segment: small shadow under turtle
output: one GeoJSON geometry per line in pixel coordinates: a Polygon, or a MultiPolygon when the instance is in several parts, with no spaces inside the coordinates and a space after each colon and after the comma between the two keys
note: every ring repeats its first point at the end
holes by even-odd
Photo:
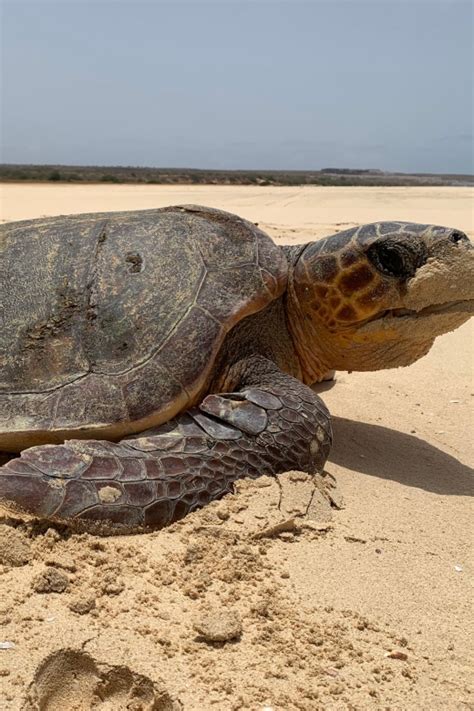
{"type": "Polygon", "coordinates": [[[437,494],[474,496],[474,470],[438,448],[415,436],[377,425],[335,417],[333,421],[334,441],[329,460],[348,469],[381,478],[397,481],[402,484],[423,489],[437,494]]]}

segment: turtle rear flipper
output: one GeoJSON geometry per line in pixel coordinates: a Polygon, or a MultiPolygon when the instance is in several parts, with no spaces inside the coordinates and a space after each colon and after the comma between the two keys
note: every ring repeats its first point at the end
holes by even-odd
{"type": "Polygon", "coordinates": [[[230,491],[235,480],[245,477],[256,478],[262,475],[273,475],[289,469],[298,469],[312,473],[323,470],[331,444],[330,416],[323,402],[310,388],[273,367],[272,372],[252,378],[240,392],[206,396],[201,405],[165,424],[116,443],[88,440],[69,440],[63,445],[48,445],[30,448],[0,468],[0,499],[8,505],[37,517],[60,522],[104,533],[113,533],[161,528],[230,491]]]}

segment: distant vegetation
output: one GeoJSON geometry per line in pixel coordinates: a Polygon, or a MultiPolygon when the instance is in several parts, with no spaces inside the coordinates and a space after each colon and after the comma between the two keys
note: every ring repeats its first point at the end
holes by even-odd
{"type": "Polygon", "coordinates": [[[5,182],[30,181],[38,182],[91,183],[131,184],[238,185],[282,186],[299,185],[366,186],[474,186],[474,175],[436,174],[413,174],[384,172],[379,170],[327,168],[316,171],[263,171],[178,169],[135,167],[119,167],[44,165],[26,165],[4,164],[0,166],[0,181],[5,182]]]}

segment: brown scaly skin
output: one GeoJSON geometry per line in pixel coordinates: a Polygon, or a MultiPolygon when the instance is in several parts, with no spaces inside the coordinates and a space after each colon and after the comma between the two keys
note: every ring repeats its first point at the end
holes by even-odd
{"type": "Polygon", "coordinates": [[[0,469],[0,498],[17,508],[40,517],[109,532],[161,527],[227,492],[237,477],[275,474],[294,467],[311,473],[322,470],[329,453],[331,438],[330,416],[320,398],[308,387],[332,369],[371,370],[410,364],[429,351],[435,337],[464,323],[471,315],[474,296],[473,273],[474,251],[465,235],[453,229],[407,223],[378,223],[347,231],[308,245],[283,248],[288,262],[288,288],[266,307],[238,322],[226,337],[215,360],[212,377],[207,386],[208,395],[187,412],[158,427],[115,443],[90,440],[69,440],[64,445],[32,447],[0,469]]]}

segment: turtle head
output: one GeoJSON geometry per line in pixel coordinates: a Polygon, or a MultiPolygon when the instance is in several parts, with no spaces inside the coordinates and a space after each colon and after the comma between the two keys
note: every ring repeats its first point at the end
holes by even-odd
{"type": "Polygon", "coordinates": [[[454,228],[402,222],[379,222],[348,230],[305,246],[291,269],[288,294],[289,324],[302,366],[306,382],[315,382],[328,370],[375,370],[409,365],[427,353],[437,336],[457,328],[474,314],[474,248],[465,234],[454,228]]]}

